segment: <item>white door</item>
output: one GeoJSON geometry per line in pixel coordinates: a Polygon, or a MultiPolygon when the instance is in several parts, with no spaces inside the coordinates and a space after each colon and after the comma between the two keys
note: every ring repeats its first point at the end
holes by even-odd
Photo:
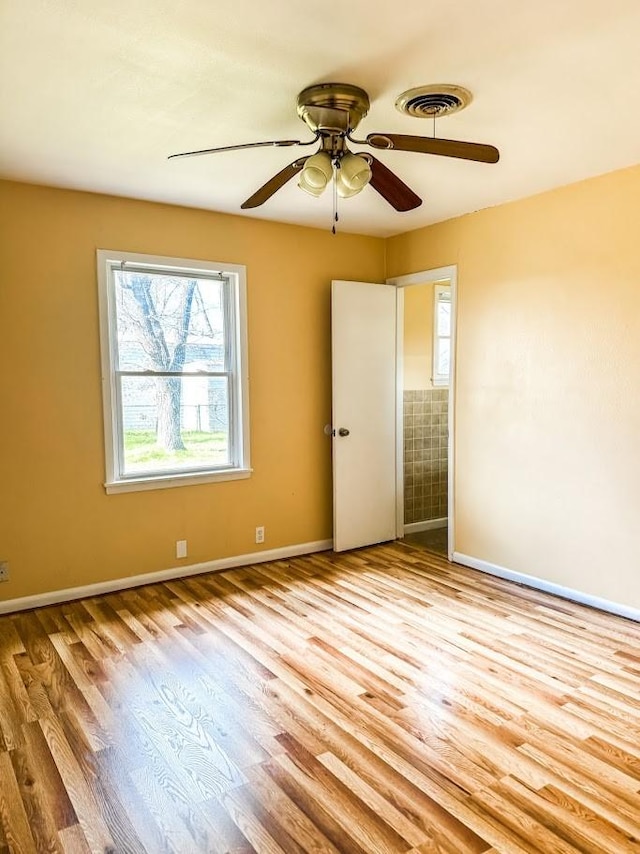
{"type": "Polygon", "coordinates": [[[339,551],[396,538],[396,287],[388,285],[342,281],[332,281],[332,318],[333,468],[334,550],[339,551]]]}

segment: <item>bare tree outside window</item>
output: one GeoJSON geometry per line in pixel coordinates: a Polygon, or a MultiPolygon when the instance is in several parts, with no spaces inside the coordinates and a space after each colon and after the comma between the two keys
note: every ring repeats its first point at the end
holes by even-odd
{"type": "Polygon", "coordinates": [[[226,350],[224,336],[224,282],[216,280],[124,270],[115,272],[118,361],[124,429],[124,454],[127,467],[130,471],[152,461],[160,468],[211,461],[225,462],[228,458],[228,392],[225,374],[226,350]]]}
{"type": "MultiPolygon", "coordinates": [[[[198,283],[196,279],[178,280],[142,274],[123,274],[119,276],[121,300],[117,323],[123,327],[123,338],[129,331],[145,354],[148,369],[159,372],[181,373],[184,367],[187,337],[189,332],[194,296],[198,283]]],[[[162,376],[156,378],[158,414],[157,425],[157,443],[166,450],[185,450],[181,434],[180,404],[182,391],[180,378],[162,376]]]]}

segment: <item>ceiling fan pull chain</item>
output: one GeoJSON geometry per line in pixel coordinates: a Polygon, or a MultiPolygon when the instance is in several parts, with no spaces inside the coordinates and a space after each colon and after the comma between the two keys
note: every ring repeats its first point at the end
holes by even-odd
{"type": "Polygon", "coordinates": [[[337,177],[337,169],[339,169],[339,161],[334,164],[333,196],[333,217],[332,234],[335,235],[336,233],[336,223],[339,221],[338,210],[337,177]]]}

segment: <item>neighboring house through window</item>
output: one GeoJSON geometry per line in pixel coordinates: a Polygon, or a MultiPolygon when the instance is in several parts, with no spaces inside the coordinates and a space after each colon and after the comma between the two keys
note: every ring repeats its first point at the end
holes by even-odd
{"type": "Polygon", "coordinates": [[[106,459],[106,490],[112,492],[179,486],[189,483],[248,477],[249,469],[245,267],[235,265],[98,250],[106,459]]]}

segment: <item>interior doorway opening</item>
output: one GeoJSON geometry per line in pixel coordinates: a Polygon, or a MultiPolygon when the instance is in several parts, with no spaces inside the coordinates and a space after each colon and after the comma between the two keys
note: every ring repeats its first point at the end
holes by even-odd
{"type": "Polygon", "coordinates": [[[398,301],[397,404],[397,472],[397,526],[399,535],[451,558],[454,548],[453,484],[454,442],[453,384],[454,380],[456,267],[445,267],[388,280],[388,284],[396,284],[398,301]]]}

